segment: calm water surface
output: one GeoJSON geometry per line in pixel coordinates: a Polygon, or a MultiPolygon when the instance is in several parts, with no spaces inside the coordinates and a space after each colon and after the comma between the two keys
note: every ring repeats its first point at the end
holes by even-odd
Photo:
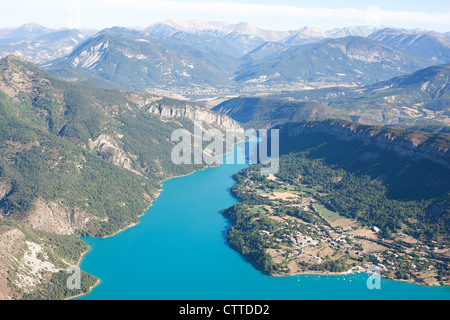
{"type": "MultiPolygon", "coordinates": [[[[105,239],[83,238],[91,247],[91,251],[86,254],[81,263],[81,269],[100,278],[101,282],[90,294],[78,299],[141,299],[172,300],[222,299],[226,300],[303,299],[450,299],[450,287],[438,288],[424,287],[401,282],[382,280],[380,290],[368,290],[366,282],[369,277],[366,273],[346,276],[315,276],[269,277],[262,274],[226,244],[226,231],[231,224],[221,215],[221,211],[237,202],[230,193],[230,189],[235,182],[231,176],[247,165],[227,164],[197,172],[188,176],[172,179],[163,183],[163,191],[153,205],[141,219],[141,223],[115,236],[105,239]]],[[[235,152],[243,152],[244,148],[241,144],[235,152]]]]}

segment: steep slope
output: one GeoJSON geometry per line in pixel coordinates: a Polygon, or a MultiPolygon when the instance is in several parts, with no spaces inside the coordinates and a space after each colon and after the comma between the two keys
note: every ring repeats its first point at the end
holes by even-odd
{"type": "MultiPolygon", "coordinates": [[[[419,201],[425,199],[439,198],[449,201],[449,186],[447,182],[450,176],[450,157],[449,153],[450,139],[449,134],[432,134],[400,129],[395,129],[377,126],[367,126],[343,120],[318,121],[297,123],[291,123],[279,126],[281,143],[280,147],[281,153],[298,152],[309,150],[308,156],[317,159],[324,159],[327,163],[357,174],[367,174],[373,179],[383,181],[388,187],[388,197],[395,199],[419,201]]],[[[441,208],[440,214],[445,214],[445,208],[441,208]]]]}
{"type": "Polygon", "coordinates": [[[9,56],[0,60],[0,236],[7,234],[8,247],[1,249],[0,291],[4,283],[14,283],[5,291],[7,297],[37,297],[51,289],[59,298],[78,292],[65,292],[65,283],[68,275],[64,271],[64,265],[78,263],[80,256],[87,248],[75,237],[80,235],[107,236],[136,223],[157,195],[162,180],[177,175],[186,174],[205,166],[201,165],[175,165],[171,159],[171,152],[175,144],[170,140],[174,130],[184,128],[193,133],[193,120],[203,121],[205,129],[213,127],[222,130],[243,131],[239,125],[227,117],[189,103],[147,94],[100,89],[91,85],[71,83],[58,80],[36,66],[14,56],[9,56]],[[37,255],[45,257],[41,272],[30,274],[26,269],[16,268],[14,262],[22,264],[29,256],[37,255]],[[170,114],[155,113],[154,110],[171,110],[170,114]],[[31,281],[25,281],[23,277],[29,277],[31,281]],[[59,239],[56,243],[50,239],[59,239]]]}
{"type": "Polygon", "coordinates": [[[427,65],[426,63],[410,55],[373,40],[361,37],[348,37],[336,39],[326,40],[318,43],[296,46],[276,56],[272,56],[259,62],[246,66],[237,73],[236,81],[247,83],[271,85],[270,84],[304,83],[326,86],[341,84],[358,85],[372,83],[417,70],[427,65]]]}
{"type": "Polygon", "coordinates": [[[386,88],[393,89],[402,89],[409,88],[413,90],[419,90],[427,94],[433,98],[439,98],[444,97],[449,98],[450,93],[450,64],[444,64],[442,65],[433,66],[418,71],[408,75],[396,77],[392,79],[367,87],[367,90],[371,90],[373,91],[386,88]]]}
{"type": "Polygon", "coordinates": [[[432,61],[432,62],[437,64],[450,63],[450,38],[448,35],[435,32],[425,32],[400,29],[386,28],[375,32],[368,37],[377,40],[426,60],[432,61]]]}
{"type": "MultiPolygon", "coordinates": [[[[326,134],[332,136],[341,141],[357,141],[385,150],[392,151],[399,156],[419,161],[419,160],[426,159],[450,170],[450,135],[446,134],[432,134],[403,129],[364,125],[345,120],[330,120],[321,121],[306,121],[299,123],[289,123],[278,126],[282,131],[285,136],[294,137],[306,134],[326,134]]],[[[442,179],[441,186],[445,186],[443,194],[450,191],[449,187],[443,182],[447,179],[442,179]]],[[[344,157],[352,160],[351,155],[345,154],[337,155],[336,153],[335,157],[344,157]]],[[[429,192],[426,190],[417,190],[417,192],[429,192]]],[[[291,147],[286,145],[286,149],[291,147]]]]}

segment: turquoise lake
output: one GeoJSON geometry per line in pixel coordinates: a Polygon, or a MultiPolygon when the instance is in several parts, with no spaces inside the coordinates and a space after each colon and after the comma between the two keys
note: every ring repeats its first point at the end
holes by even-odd
{"type": "MultiPolygon", "coordinates": [[[[112,237],[104,239],[92,238],[83,238],[92,248],[84,257],[81,264],[81,269],[100,278],[101,282],[90,294],[79,298],[100,300],[113,299],[184,300],[257,300],[338,299],[450,299],[450,287],[424,287],[402,282],[381,280],[381,289],[369,290],[366,284],[369,274],[358,274],[343,276],[315,276],[269,277],[262,274],[227,245],[226,234],[230,224],[220,213],[238,201],[230,194],[230,189],[235,182],[231,176],[247,165],[223,164],[188,176],[171,179],[163,183],[163,191],[143,217],[139,224],[112,237]]],[[[243,145],[239,145],[236,152],[243,152],[243,145]]]]}

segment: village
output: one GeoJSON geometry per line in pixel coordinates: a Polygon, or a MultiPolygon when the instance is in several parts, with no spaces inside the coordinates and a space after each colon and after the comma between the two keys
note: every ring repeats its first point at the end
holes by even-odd
{"type": "Polygon", "coordinates": [[[301,274],[347,274],[357,272],[368,272],[376,268],[386,278],[413,282],[425,285],[437,285],[448,284],[449,280],[438,275],[438,269],[444,266],[446,262],[431,258],[437,256],[448,257],[448,248],[426,245],[403,233],[394,234],[390,239],[382,239],[378,226],[367,227],[354,220],[328,210],[320,200],[323,195],[312,187],[299,183],[295,185],[290,184],[273,175],[263,177],[256,171],[249,169],[238,185],[237,194],[252,195],[251,199],[261,199],[261,203],[248,203],[246,207],[254,222],[259,221],[259,233],[265,241],[265,252],[269,254],[277,268],[273,275],[278,276],[301,274]]]}

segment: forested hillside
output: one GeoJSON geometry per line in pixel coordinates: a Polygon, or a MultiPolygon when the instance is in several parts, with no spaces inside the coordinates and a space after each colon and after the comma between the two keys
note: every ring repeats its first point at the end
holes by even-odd
{"type": "MultiPolygon", "coordinates": [[[[171,152],[175,143],[171,141],[171,133],[178,128],[185,128],[192,131],[196,113],[207,113],[204,126],[231,130],[240,128],[233,120],[225,121],[226,117],[186,102],[145,94],[101,89],[87,84],[60,81],[34,65],[13,56],[0,60],[0,222],[4,234],[16,234],[19,238],[13,243],[20,243],[20,239],[37,239],[43,255],[54,267],[46,278],[42,278],[44,274],[29,274],[19,268],[12,268],[11,264],[2,265],[2,272],[9,272],[9,276],[4,275],[1,281],[10,281],[26,274],[34,280],[34,286],[14,287],[5,296],[29,294],[40,284],[44,285],[61,264],[52,252],[58,249],[39,238],[27,236],[44,231],[46,236],[52,238],[54,234],[61,235],[62,242],[73,241],[72,235],[109,236],[136,222],[157,196],[161,181],[173,176],[186,174],[203,167],[203,165],[175,165],[171,160],[171,152]],[[193,114],[163,119],[162,115],[154,115],[148,110],[162,107],[183,110],[189,108],[193,114]]],[[[5,261],[21,261],[25,248],[6,253],[5,261]]],[[[68,254],[79,259],[81,252],[68,244],[68,254]]]]}

